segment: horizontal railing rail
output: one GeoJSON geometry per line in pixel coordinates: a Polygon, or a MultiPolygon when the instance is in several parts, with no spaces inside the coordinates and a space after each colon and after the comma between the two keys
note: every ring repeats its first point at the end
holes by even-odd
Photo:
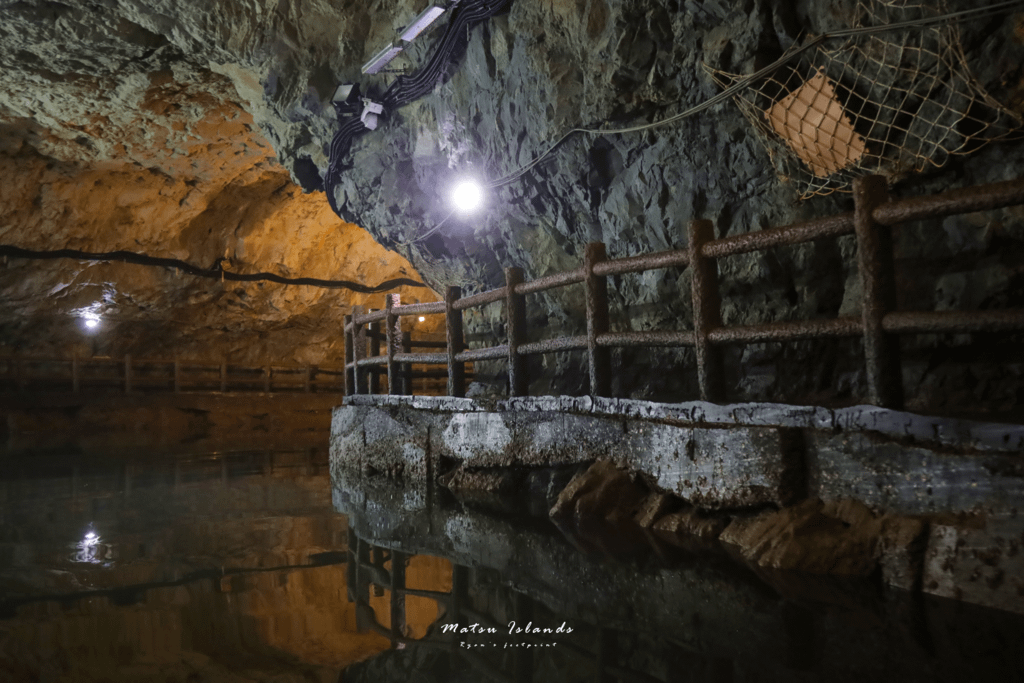
{"type": "Polygon", "coordinates": [[[597,397],[611,395],[610,349],[636,347],[694,347],[700,398],[714,402],[724,401],[724,373],[720,346],[725,344],[775,342],[846,337],[863,339],[869,403],[887,407],[903,407],[900,349],[896,335],[1024,330],[1024,309],[961,311],[897,311],[895,304],[895,270],[891,229],[907,222],[1024,204],[1024,179],[955,190],[931,196],[890,200],[885,180],[873,175],[855,181],[853,212],[716,239],[711,221],[695,220],[691,223],[688,248],[609,259],[602,243],[587,244],[582,267],[526,281],[520,268],[505,269],[505,286],[463,297],[459,287],[448,287],[443,303],[400,305],[397,295],[388,295],[386,308],[368,313],[357,307],[346,321],[346,393],[377,393],[363,377],[364,367],[388,367],[389,393],[406,393],[397,376],[399,364],[447,365],[448,395],[465,396],[465,362],[507,359],[510,396],[526,395],[528,388],[524,356],[577,350],[587,352],[590,392],[597,397]],[[861,315],[728,326],[722,321],[717,259],[776,247],[853,234],[857,242],[857,265],[862,293],[861,315]],[[692,329],[659,331],[610,331],[607,277],[659,269],[691,268],[692,329]],[[581,283],[585,286],[587,334],[526,341],[526,295],[581,283]],[[466,349],[462,311],[503,301],[506,321],[506,343],[482,348],[466,349]],[[413,314],[444,314],[446,341],[432,343],[446,353],[411,353],[409,346],[401,346],[401,316],[413,314]]]}
{"type": "Polygon", "coordinates": [[[69,391],[76,393],[86,390],[116,388],[128,393],[143,391],[194,392],[199,391],[228,392],[295,392],[340,393],[344,391],[344,365],[303,365],[275,363],[256,365],[186,359],[163,359],[135,358],[129,355],[122,358],[98,357],[66,358],[18,355],[0,357],[0,388],[23,391],[28,390],[69,391]]]}

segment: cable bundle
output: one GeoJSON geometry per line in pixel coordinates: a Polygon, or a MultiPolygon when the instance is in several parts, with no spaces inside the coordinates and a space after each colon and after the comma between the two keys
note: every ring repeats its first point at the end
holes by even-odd
{"type": "MultiPolygon", "coordinates": [[[[410,76],[399,76],[386,90],[380,100],[384,116],[430,93],[438,83],[446,77],[446,71],[457,58],[457,54],[466,47],[466,33],[469,29],[502,11],[510,0],[463,0],[452,12],[448,25],[427,64],[415,74],[410,76]]],[[[354,139],[370,130],[357,116],[350,116],[338,110],[339,128],[332,139],[324,184],[330,206],[336,214],[341,215],[334,197],[333,188],[340,180],[342,173],[350,167],[343,166],[343,161],[348,155],[354,139]]]]}

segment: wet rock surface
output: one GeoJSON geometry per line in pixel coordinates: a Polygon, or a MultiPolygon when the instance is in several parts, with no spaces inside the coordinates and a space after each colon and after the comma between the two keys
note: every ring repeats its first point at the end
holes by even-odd
{"type": "MultiPolygon", "coordinates": [[[[376,493],[397,485],[396,506],[429,505],[434,481],[472,508],[549,517],[566,533],[582,535],[579,546],[588,548],[587,529],[602,522],[618,525],[614,535],[597,543],[601,551],[624,556],[644,551],[643,529],[674,546],[688,550],[713,548],[740,559],[770,582],[788,582],[773,571],[800,572],[807,575],[870,578],[894,589],[925,592],[1002,609],[1024,611],[1016,592],[1021,524],[1018,514],[1022,493],[1014,426],[1004,426],[1005,440],[996,426],[948,421],[934,431],[932,444],[906,441],[916,422],[875,408],[836,415],[822,409],[788,410],[778,406],[686,406],[548,398],[491,402],[444,398],[355,397],[335,410],[331,452],[332,476],[346,485],[336,489],[338,506],[364,508],[376,493]],[[550,429],[544,457],[517,447],[516,425],[525,414],[552,421],[554,404],[564,404],[557,430],[550,429]],[[714,487],[702,491],[682,485],[703,456],[719,458],[737,443],[746,445],[733,465],[721,467],[714,487]],[[686,437],[694,449],[689,458],[670,440],[646,440],[640,448],[628,435],[663,428],[714,434],[716,447],[702,452],[698,436],[686,437]],[[604,443],[595,462],[579,455],[577,430],[594,432],[594,421],[618,420],[619,430],[605,428],[603,435],[620,434],[620,440],[604,443]],[[778,496],[749,497],[744,468],[754,461],[777,473],[778,496]],[[701,415],[720,424],[713,430],[682,421],[682,415],[701,415]],[[682,453],[679,468],[668,473],[657,464],[682,453]],[[775,434],[776,441],[749,442],[749,434],[775,434]],[[885,425],[902,425],[901,432],[884,434],[885,425]],[[772,450],[784,433],[787,451],[772,450]],[[996,450],[995,443],[1014,443],[1010,450],[996,450]],[[564,453],[558,449],[559,438],[570,443],[564,453]],[[663,421],[674,410],[675,424],[663,421]],[[516,504],[501,504],[502,493],[516,504]],[[961,434],[958,446],[950,435],[961,434]]],[[[409,515],[376,506],[385,528],[411,532],[409,515]]]]}

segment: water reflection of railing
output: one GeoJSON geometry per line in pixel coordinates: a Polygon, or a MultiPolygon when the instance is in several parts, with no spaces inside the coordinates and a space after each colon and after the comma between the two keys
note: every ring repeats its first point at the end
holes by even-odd
{"type": "MultiPolygon", "coordinates": [[[[488,679],[502,683],[533,683],[535,668],[531,648],[516,647],[498,651],[510,653],[511,668],[461,647],[459,637],[444,636],[439,630],[417,639],[406,636],[405,596],[418,596],[435,600],[447,624],[477,624],[483,628],[494,628],[500,634],[509,632],[509,625],[499,623],[492,617],[474,609],[470,597],[471,572],[469,567],[452,563],[452,588],[450,592],[407,588],[405,569],[411,555],[401,551],[376,546],[350,533],[347,566],[348,600],[356,604],[356,625],[359,632],[373,631],[388,639],[396,646],[413,646],[437,649],[456,655],[488,679]],[[388,591],[389,626],[380,622],[370,602],[371,594],[380,597],[388,591]]],[[[596,647],[591,650],[563,637],[556,639],[537,634],[518,633],[515,637],[541,647],[556,646],[583,667],[594,670],[593,680],[602,683],[625,681],[632,683],[665,683],[664,679],[617,664],[616,631],[603,626],[577,623],[573,626],[578,633],[584,627],[596,647]]],[[[530,623],[535,617],[534,599],[509,589],[511,594],[511,617],[519,624],[530,623]]]]}

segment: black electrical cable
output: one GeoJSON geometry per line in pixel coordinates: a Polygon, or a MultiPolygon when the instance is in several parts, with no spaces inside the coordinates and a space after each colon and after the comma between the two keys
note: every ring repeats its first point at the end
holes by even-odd
{"type": "Polygon", "coordinates": [[[0,256],[30,259],[59,259],[64,258],[88,261],[115,261],[140,265],[173,268],[194,276],[234,281],[249,282],[267,281],[285,285],[301,285],[332,289],[345,289],[359,293],[368,294],[386,292],[400,286],[413,287],[427,287],[423,283],[407,278],[398,278],[385,281],[375,286],[370,286],[346,280],[330,280],[306,277],[290,278],[267,272],[243,274],[224,270],[222,266],[223,259],[219,259],[212,268],[205,269],[178,259],[155,257],[130,251],[88,252],[72,249],[48,250],[31,250],[9,245],[0,245],[0,256]]]}
{"type": "MultiPolygon", "coordinates": [[[[508,6],[510,0],[463,0],[451,12],[451,18],[426,65],[415,74],[399,76],[384,92],[379,101],[383,108],[382,115],[386,115],[432,92],[438,83],[444,79],[459,49],[464,49],[467,43],[465,35],[470,28],[497,14],[508,6]]],[[[333,189],[347,168],[344,164],[355,138],[370,131],[359,117],[338,109],[337,114],[339,127],[331,141],[328,165],[324,177],[324,185],[331,208],[338,215],[343,217],[334,197],[333,189]]]]}

